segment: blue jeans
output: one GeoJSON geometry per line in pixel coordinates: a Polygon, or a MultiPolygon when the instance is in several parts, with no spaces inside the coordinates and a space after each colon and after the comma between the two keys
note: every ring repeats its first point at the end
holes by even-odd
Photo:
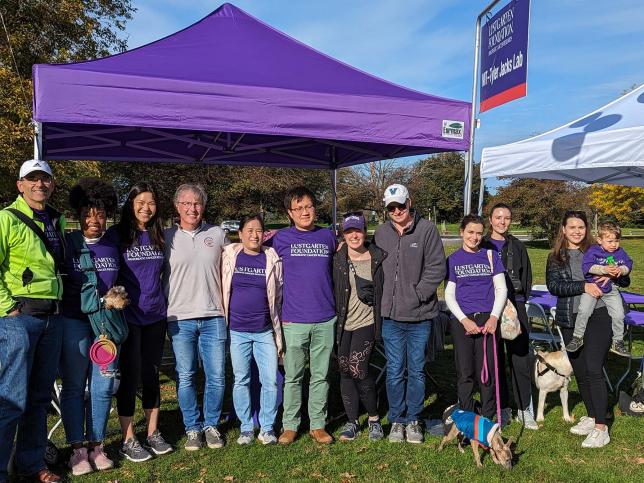
{"type": "Polygon", "coordinates": [[[87,442],[100,442],[104,441],[115,384],[115,377],[118,364],[118,359],[109,364],[104,371],[89,359],[89,350],[96,338],[89,322],[65,317],[63,321],[63,343],[59,369],[62,382],[62,389],[60,397],[62,419],[68,444],[87,442]],[[85,399],[86,385],[89,390],[89,398],[85,399]]]}
{"type": "Polygon", "coordinates": [[[254,427],[251,411],[251,361],[254,356],[258,368],[261,390],[259,419],[261,430],[267,432],[272,430],[277,411],[277,376],[278,362],[277,351],[272,330],[259,333],[235,331],[230,330],[230,347],[232,366],[234,374],[233,399],[236,414],[241,422],[241,432],[253,431],[254,427]]]}
{"type": "Polygon", "coordinates": [[[386,378],[387,395],[389,406],[388,419],[390,423],[409,423],[413,421],[417,421],[424,406],[425,384],[424,368],[426,356],[426,349],[431,330],[431,321],[427,320],[419,322],[400,322],[390,319],[383,319],[382,334],[387,361],[386,378]]]}
{"type": "Polygon", "coordinates": [[[51,316],[38,318],[23,314],[0,318],[0,482],[7,481],[7,468],[17,428],[15,463],[17,472],[23,474],[35,474],[46,467],[44,457],[47,438],[47,410],[52,398],[52,391],[61,351],[62,325],[60,316],[51,316]]]}
{"type": "Polygon", "coordinates": [[[218,426],[222,408],[225,383],[225,364],[227,329],[224,317],[214,317],[210,318],[193,319],[168,322],[168,334],[171,340],[176,362],[178,400],[181,411],[186,432],[191,431],[201,431],[205,428],[218,426]],[[197,401],[196,376],[198,371],[198,358],[202,360],[205,377],[205,385],[203,401],[203,418],[200,413],[197,401]]]}

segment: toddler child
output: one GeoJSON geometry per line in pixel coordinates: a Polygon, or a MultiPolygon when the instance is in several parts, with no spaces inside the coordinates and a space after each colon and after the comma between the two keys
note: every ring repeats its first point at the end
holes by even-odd
{"type": "MultiPolygon", "coordinates": [[[[588,282],[596,282],[603,293],[601,299],[605,304],[612,321],[613,340],[610,351],[622,356],[630,357],[630,353],[625,348],[623,340],[624,332],[624,312],[622,298],[617,288],[609,279],[625,276],[632,270],[633,262],[624,249],[620,247],[621,231],[618,225],[612,222],[604,222],[599,224],[598,229],[597,244],[592,245],[583,256],[582,269],[588,282]],[[606,276],[610,277],[605,283],[597,283],[597,279],[606,276]]],[[[582,293],[572,338],[566,347],[568,352],[575,352],[583,346],[583,340],[588,320],[594,310],[598,300],[587,293],[582,293]]]]}

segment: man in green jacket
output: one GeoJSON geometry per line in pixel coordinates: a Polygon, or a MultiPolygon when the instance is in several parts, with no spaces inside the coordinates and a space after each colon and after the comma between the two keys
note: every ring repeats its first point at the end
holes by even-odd
{"type": "Polygon", "coordinates": [[[62,294],[62,283],[58,269],[64,258],[64,216],[46,204],[55,187],[51,167],[43,160],[28,160],[21,166],[17,187],[20,194],[12,204],[0,212],[0,483],[7,481],[7,468],[17,428],[15,466],[18,473],[35,477],[37,481],[60,481],[59,477],[48,470],[44,460],[47,437],[47,412],[61,351],[62,326],[58,311],[58,303],[62,294]]]}

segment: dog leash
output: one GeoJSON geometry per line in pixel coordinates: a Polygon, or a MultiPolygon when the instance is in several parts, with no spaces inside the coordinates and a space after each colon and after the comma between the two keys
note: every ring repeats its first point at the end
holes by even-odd
{"type": "MultiPolygon", "coordinates": [[[[497,413],[497,421],[499,425],[499,430],[501,430],[502,423],[501,418],[500,388],[498,383],[499,379],[498,357],[496,339],[495,334],[491,334],[493,343],[493,355],[495,375],[495,393],[497,413]]],[[[487,346],[486,342],[488,333],[483,334],[483,364],[480,377],[483,384],[488,384],[489,380],[489,372],[487,362],[487,346]]]]}

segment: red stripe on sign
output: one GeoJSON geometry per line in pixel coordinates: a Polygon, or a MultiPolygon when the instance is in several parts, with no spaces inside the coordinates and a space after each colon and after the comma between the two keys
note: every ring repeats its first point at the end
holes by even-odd
{"type": "Polygon", "coordinates": [[[527,91],[527,83],[523,83],[499,93],[481,102],[479,112],[483,112],[526,95],[527,91]]]}

